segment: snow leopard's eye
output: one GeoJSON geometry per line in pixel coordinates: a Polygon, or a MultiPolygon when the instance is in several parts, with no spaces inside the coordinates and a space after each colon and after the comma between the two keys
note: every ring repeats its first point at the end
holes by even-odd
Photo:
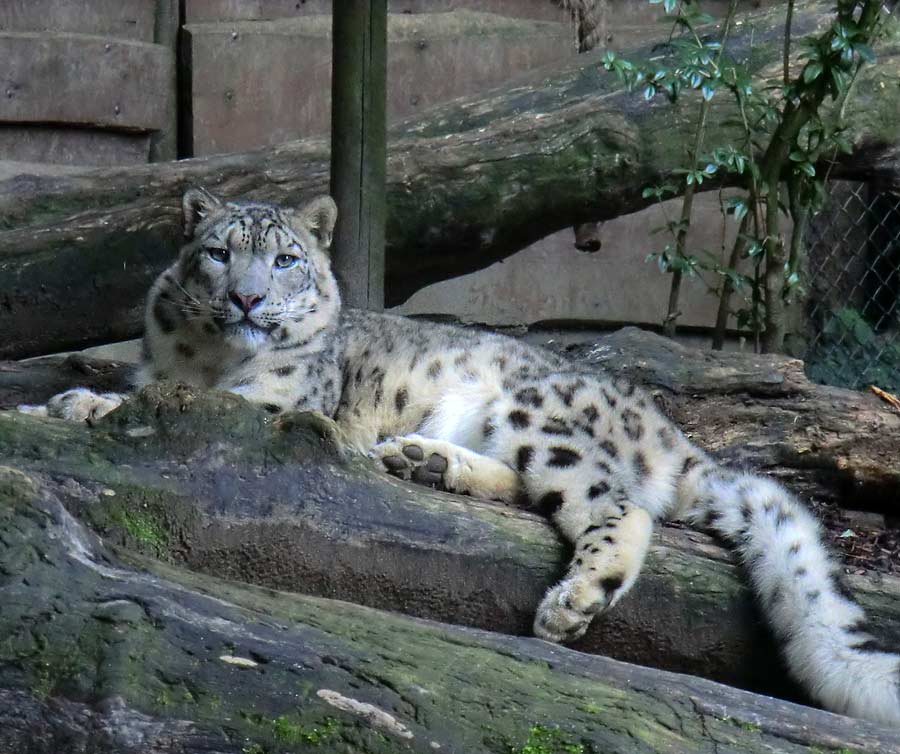
{"type": "Polygon", "coordinates": [[[229,258],[229,252],[226,248],[211,247],[207,249],[207,253],[211,259],[219,263],[224,264],[228,262],[229,258]]]}
{"type": "Polygon", "coordinates": [[[289,254],[280,254],[275,259],[275,265],[277,268],[284,269],[290,268],[296,265],[299,260],[299,257],[289,254]]]}

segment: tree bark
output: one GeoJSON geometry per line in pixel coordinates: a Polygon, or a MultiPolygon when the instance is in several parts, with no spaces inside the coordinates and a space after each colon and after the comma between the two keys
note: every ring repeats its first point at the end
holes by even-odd
{"type": "Polygon", "coordinates": [[[71,517],[60,501],[60,487],[39,476],[0,466],[0,591],[4,606],[0,621],[5,639],[0,648],[0,750],[50,754],[60,752],[225,754],[320,750],[350,752],[631,752],[640,750],[689,753],[845,750],[883,754],[900,753],[900,736],[893,730],[722,687],[707,681],[579,654],[541,642],[416,620],[345,603],[242,586],[108,548],[71,517]]]}
{"type": "MultiPolygon", "coordinates": [[[[199,394],[170,386],[150,388],[90,431],[83,427],[0,411],[0,457],[3,463],[40,477],[69,510],[110,541],[194,570],[273,588],[307,593],[505,633],[529,635],[534,610],[545,590],[561,576],[569,551],[543,519],[524,511],[438,493],[384,477],[361,459],[343,457],[329,421],[298,414],[274,421],[234,396],[199,394]],[[228,433],[220,431],[226,414],[228,433]]],[[[579,356],[643,383],[697,442],[727,458],[783,477],[801,494],[835,498],[850,489],[877,490],[892,502],[900,489],[900,416],[871,396],[808,384],[797,361],[777,357],[699,353],[633,328],[594,344],[579,356]]],[[[643,575],[632,593],[594,625],[576,647],[629,661],[702,676],[755,690],[801,699],[774,658],[779,656],[728,553],[702,534],[665,527],[659,532],[643,575]]],[[[40,402],[74,376],[83,385],[91,374],[108,390],[123,371],[91,361],[77,368],[70,359],[59,375],[47,360],[0,371],[0,406],[23,400],[40,402]]],[[[859,599],[871,615],[875,631],[892,643],[900,642],[900,581],[891,577],[850,577],[859,599]]]]}
{"type": "MultiPolygon", "coordinates": [[[[692,136],[695,107],[689,96],[676,108],[620,90],[613,75],[602,72],[601,52],[587,52],[557,70],[544,70],[479,98],[459,100],[431,111],[424,119],[397,124],[389,133],[386,305],[398,304],[423,285],[485,267],[560,228],[612,218],[645,207],[642,188],[669,180],[692,136]]],[[[201,183],[226,197],[249,197],[293,204],[328,187],[328,143],[311,139],[253,152],[131,168],[16,176],[0,182],[0,262],[0,358],[12,358],[130,337],[140,331],[142,300],[153,277],[170,262],[180,242],[180,196],[188,185],[201,183]]],[[[883,82],[895,80],[900,66],[900,49],[891,36],[881,45],[878,65],[864,67],[857,82],[854,106],[847,109],[848,128],[857,151],[848,163],[837,166],[830,176],[859,175],[900,183],[895,116],[900,106],[900,90],[883,82]]],[[[735,52],[763,81],[779,63],[783,13],[777,9],[747,18],[732,38],[735,52]]],[[[732,102],[721,94],[710,103],[708,143],[732,143],[737,136],[732,102]]],[[[798,36],[810,33],[830,22],[831,3],[823,0],[798,9],[793,25],[798,36]]],[[[652,55],[650,48],[633,53],[635,57],[652,55]]]]}
{"type": "Polygon", "coordinates": [[[839,503],[849,508],[895,512],[900,490],[900,413],[871,394],[816,384],[807,380],[802,360],[772,354],[762,355],[727,352],[714,352],[686,347],[637,328],[624,328],[594,344],[570,349],[570,355],[644,386],[692,440],[730,464],[764,471],[778,478],[803,497],[839,503]]]}

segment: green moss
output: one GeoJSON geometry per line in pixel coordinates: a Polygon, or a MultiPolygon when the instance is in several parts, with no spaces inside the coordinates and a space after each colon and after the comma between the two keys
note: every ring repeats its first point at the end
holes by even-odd
{"type": "Polygon", "coordinates": [[[291,720],[287,715],[281,715],[273,721],[273,733],[277,741],[288,743],[299,743],[303,742],[317,745],[322,743],[334,734],[338,726],[337,721],[331,718],[326,718],[321,727],[314,727],[306,726],[291,720]]]}
{"type": "Polygon", "coordinates": [[[539,725],[535,725],[530,728],[527,741],[520,747],[510,749],[511,754],[583,754],[585,750],[583,745],[569,741],[558,727],[550,727],[539,725]]]}
{"type": "Polygon", "coordinates": [[[11,503],[33,499],[37,493],[37,486],[31,478],[17,469],[7,466],[0,466],[0,502],[7,502],[11,503]]]}
{"type": "Polygon", "coordinates": [[[76,644],[53,647],[48,646],[42,637],[38,636],[38,651],[21,664],[29,680],[29,687],[38,699],[45,699],[57,693],[60,688],[76,685],[86,659],[80,647],[76,644]]]}
{"type": "Polygon", "coordinates": [[[134,511],[121,510],[117,512],[116,519],[128,533],[132,537],[143,544],[154,548],[161,551],[168,542],[168,535],[165,529],[151,516],[134,511]]]}
{"type": "Polygon", "coordinates": [[[318,726],[300,722],[299,716],[291,714],[284,714],[274,718],[268,718],[256,712],[241,711],[240,715],[248,723],[259,730],[259,734],[279,745],[308,744],[314,746],[318,746],[333,738],[337,732],[339,727],[338,721],[327,716],[318,726]]]}
{"type": "Polygon", "coordinates": [[[166,560],[171,560],[170,546],[174,543],[185,541],[199,520],[200,515],[191,499],[164,488],[155,488],[122,481],[111,484],[95,501],[87,502],[77,499],[65,501],[67,505],[77,517],[84,519],[95,530],[114,544],[120,544],[147,555],[166,560]]]}

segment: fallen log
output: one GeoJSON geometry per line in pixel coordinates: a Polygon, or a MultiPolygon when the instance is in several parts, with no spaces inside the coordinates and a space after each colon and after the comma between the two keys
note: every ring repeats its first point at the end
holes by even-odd
{"type": "Polygon", "coordinates": [[[592,344],[570,349],[569,356],[623,376],[651,391],[661,406],[695,442],[733,466],[747,467],[773,475],[804,498],[840,503],[844,507],[896,514],[896,502],[900,496],[900,412],[870,393],[814,384],[805,375],[803,361],[782,356],[719,352],[685,347],[671,340],[634,328],[625,328],[592,344]]]}
{"type": "Polygon", "coordinates": [[[133,370],[133,364],[97,359],[77,353],[65,357],[55,356],[24,361],[0,361],[0,409],[12,409],[21,404],[43,404],[54,395],[76,386],[88,387],[97,392],[126,392],[129,388],[130,375],[133,370]]]}
{"type": "MultiPolygon", "coordinates": [[[[8,412],[0,413],[0,459],[41,479],[68,508],[111,541],[196,570],[270,587],[336,598],[413,615],[515,634],[530,634],[533,611],[545,589],[559,577],[567,559],[567,549],[544,520],[523,511],[438,493],[384,477],[359,458],[343,458],[329,422],[297,414],[275,421],[232,395],[201,394],[166,386],[150,388],[90,431],[82,427],[8,412]]],[[[664,528],[658,534],[644,574],[633,592],[589,631],[576,647],[643,664],[704,676],[744,687],[799,698],[787,681],[770,638],[729,555],[701,534],[664,528]]],[[[631,330],[593,345],[587,358],[608,358],[621,374],[628,362],[673,413],[685,413],[700,429],[718,388],[721,401],[744,407],[746,424],[729,427],[727,447],[742,433],[754,450],[751,460],[791,476],[791,464],[799,455],[779,450],[807,437],[819,409],[829,416],[845,413],[843,427],[862,421],[856,436],[840,438],[856,446],[877,441],[900,444],[900,419],[870,396],[810,386],[790,359],[716,353],[702,370],[703,357],[655,336],[631,330]],[[768,404],[779,418],[761,431],[757,420],[768,404]],[[880,420],[877,434],[861,419],[880,420]]],[[[900,581],[889,576],[852,576],[851,581],[879,636],[900,643],[900,581]]],[[[841,491],[824,461],[808,474],[808,487],[836,496],[841,491]]],[[[723,433],[710,412],[705,446],[722,440],[723,433]]],[[[900,489],[895,458],[880,478],[900,489]]],[[[37,362],[38,384],[47,389],[47,363],[37,362]]]]}
{"type": "Polygon", "coordinates": [[[402,617],[350,604],[241,586],[108,548],[71,517],[59,500],[60,488],[39,475],[0,466],[0,594],[4,606],[0,619],[5,639],[0,648],[0,750],[42,754],[95,751],[259,754],[284,751],[413,752],[608,752],[661,751],[680,753],[838,750],[882,754],[900,753],[900,736],[893,730],[724,687],[704,680],[588,656],[531,639],[509,637],[402,617]]]}
{"type": "MultiPolygon", "coordinates": [[[[386,304],[397,304],[424,285],[488,266],[556,230],[586,222],[609,219],[647,206],[641,189],[670,179],[694,133],[694,109],[689,97],[677,108],[623,91],[601,65],[602,51],[583,53],[560,69],[544,70],[481,97],[459,100],[392,128],[389,136],[386,304]]],[[[327,189],[329,147],[324,140],[310,139],[259,151],[129,168],[14,176],[0,183],[0,358],[16,358],[131,337],[140,331],[143,298],[154,276],[169,263],[180,242],[180,197],[189,184],[202,183],[225,197],[244,196],[290,204],[327,189]]],[[[878,65],[863,67],[845,120],[857,153],[831,171],[831,177],[863,174],[898,181],[895,114],[900,106],[900,89],[884,85],[900,69],[900,49],[890,34],[880,45],[878,65]]],[[[747,18],[733,37],[735,52],[762,81],[780,71],[783,9],[776,9],[747,18]]],[[[711,102],[706,143],[733,143],[733,105],[727,96],[718,96],[711,102]]],[[[798,7],[792,24],[798,38],[830,24],[832,3],[821,0],[798,7]]],[[[633,54],[634,58],[652,55],[650,47],[633,54]]]]}
{"type": "MultiPolygon", "coordinates": [[[[567,349],[566,356],[624,377],[650,391],[664,410],[699,444],[732,465],[748,467],[775,475],[802,496],[861,510],[894,512],[900,489],[900,414],[871,394],[819,385],[807,380],[802,361],[782,356],[712,351],[687,347],[649,332],[630,327],[567,349]]],[[[0,362],[0,410],[23,403],[43,403],[52,396],[78,384],[101,392],[128,390],[130,365],[73,354],[66,358],[52,357],[22,362],[0,362]]]]}

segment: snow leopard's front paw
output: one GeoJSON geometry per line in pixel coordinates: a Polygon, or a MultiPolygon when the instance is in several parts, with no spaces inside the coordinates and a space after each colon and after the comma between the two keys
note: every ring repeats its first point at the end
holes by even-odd
{"type": "Polygon", "coordinates": [[[85,388],[75,388],[56,395],[49,400],[46,407],[46,415],[70,421],[92,423],[118,407],[123,402],[123,396],[111,393],[97,394],[85,388]]]}
{"type": "Polygon", "coordinates": [[[557,584],[548,591],[538,608],[534,624],[534,634],[540,638],[557,643],[572,641],[582,636],[585,632],[594,616],[606,608],[616,597],[616,593],[622,582],[612,577],[602,581],[579,574],[567,578],[557,584]]]}
{"type": "Polygon", "coordinates": [[[437,452],[426,452],[425,442],[421,442],[415,437],[401,437],[388,440],[378,444],[370,451],[370,456],[375,459],[386,472],[405,480],[409,480],[443,490],[448,490],[445,477],[449,464],[445,456],[437,452]]]}

